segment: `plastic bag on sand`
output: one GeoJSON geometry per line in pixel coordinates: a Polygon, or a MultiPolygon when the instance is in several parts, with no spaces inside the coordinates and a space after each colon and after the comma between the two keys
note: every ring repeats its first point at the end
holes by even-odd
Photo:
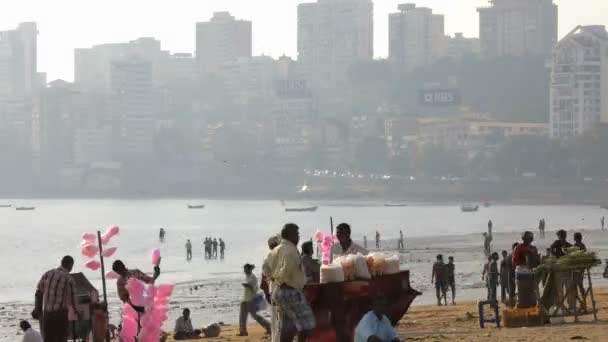
{"type": "Polygon", "coordinates": [[[361,254],[360,253],[354,256],[353,257],[354,261],[355,273],[355,277],[358,279],[370,279],[371,277],[367,263],[367,258],[361,254]]]}
{"type": "Polygon", "coordinates": [[[332,264],[334,265],[325,265],[321,266],[320,273],[320,283],[332,283],[341,282],[345,281],[343,269],[340,265],[332,264]]]}
{"type": "Polygon", "coordinates": [[[400,272],[400,261],[398,256],[397,255],[393,255],[393,256],[386,258],[386,266],[384,274],[396,274],[400,272]]]}

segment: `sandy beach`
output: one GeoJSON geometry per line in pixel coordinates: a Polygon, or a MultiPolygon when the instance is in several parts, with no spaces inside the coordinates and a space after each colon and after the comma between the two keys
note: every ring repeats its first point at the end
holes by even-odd
{"type": "MultiPolygon", "coordinates": [[[[573,323],[573,319],[567,319],[565,323],[560,325],[546,325],[542,327],[524,328],[497,328],[493,325],[480,330],[476,304],[472,302],[453,306],[441,307],[430,305],[414,305],[397,326],[400,338],[410,341],[421,341],[425,342],[442,341],[467,341],[476,342],[481,341],[504,342],[518,341],[522,342],[565,341],[577,340],[594,341],[605,341],[608,334],[608,288],[596,289],[595,297],[598,311],[598,322],[594,323],[591,315],[581,317],[579,323],[573,323]]],[[[264,333],[261,327],[253,325],[249,327],[250,337],[237,337],[238,331],[238,325],[231,325],[224,327],[221,337],[212,339],[201,339],[200,341],[214,340],[230,342],[235,341],[265,341],[269,339],[264,333]]],[[[170,337],[167,341],[173,341],[170,337]]]]}

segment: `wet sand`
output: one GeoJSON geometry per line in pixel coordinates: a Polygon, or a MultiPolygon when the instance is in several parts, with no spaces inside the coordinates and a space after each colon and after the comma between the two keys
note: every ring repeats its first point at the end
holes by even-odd
{"type": "MultiPolygon", "coordinates": [[[[414,305],[397,326],[400,338],[410,341],[422,341],[426,342],[441,341],[476,341],[509,342],[515,341],[526,342],[552,342],[578,340],[593,341],[606,341],[608,334],[608,289],[596,289],[596,297],[597,307],[599,311],[597,323],[592,322],[592,315],[580,317],[580,323],[573,323],[573,319],[566,319],[566,323],[559,325],[546,325],[542,327],[524,328],[505,328],[487,327],[480,330],[476,304],[472,302],[453,306],[441,307],[429,305],[414,305]]],[[[224,328],[221,337],[212,339],[202,339],[198,341],[214,340],[231,342],[260,341],[265,341],[269,340],[261,327],[254,325],[249,326],[250,337],[237,337],[238,331],[238,325],[231,325],[224,328]]],[[[167,341],[173,341],[170,337],[167,341]]]]}

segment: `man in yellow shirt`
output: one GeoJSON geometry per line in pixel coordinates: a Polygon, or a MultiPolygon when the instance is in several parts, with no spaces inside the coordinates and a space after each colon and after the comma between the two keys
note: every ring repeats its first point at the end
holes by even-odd
{"type": "Polygon", "coordinates": [[[305,275],[302,269],[300,253],[296,247],[299,241],[299,227],[292,223],[288,223],[283,228],[281,232],[282,242],[273,250],[269,261],[269,265],[272,275],[271,279],[276,289],[273,294],[273,303],[277,306],[278,312],[278,329],[277,333],[280,341],[292,341],[296,334],[298,335],[298,341],[304,341],[306,337],[311,334],[316,325],[315,318],[311,308],[306,302],[304,297],[303,290],[305,283],[305,275]]]}

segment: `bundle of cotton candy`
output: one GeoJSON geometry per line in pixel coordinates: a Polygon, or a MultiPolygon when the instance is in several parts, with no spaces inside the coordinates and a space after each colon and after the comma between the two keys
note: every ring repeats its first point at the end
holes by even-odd
{"type": "Polygon", "coordinates": [[[336,265],[340,265],[342,268],[344,274],[344,278],[347,282],[349,280],[354,280],[356,276],[355,268],[354,259],[352,256],[348,255],[349,256],[345,256],[339,257],[334,260],[334,264],[336,265]]]}
{"type": "Polygon", "coordinates": [[[354,260],[355,276],[358,279],[370,279],[371,277],[367,263],[367,258],[363,255],[359,253],[351,258],[354,260]]]}
{"type": "MultiPolygon", "coordinates": [[[[122,329],[120,335],[122,341],[127,342],[134,342],[137,335],[138,323],[138,315],[131,304],[125,303],[123,306],[122,329]]],[[[144,306],[144,292],[145,286],[137,279],[132,278],[127,281],[127,289],[129,292],[131,303],[135,306],[144,306]]]]}
{"type": "Polygon", "coordinates": [[[322,265],[320,271],[320,283],[324,284],[327,283],[332,283],[343,282],[345,279],[343,269],[341,265],[331,264],[333,265],[322,265]]]}
{"type": "MultiPolygon", "coordinates": [[[[386,266],[386,259],[385,255],[378,253],[371,255],[373,259],[372,258],[373,261],[372,266],[370,272],[372,276],[380,276],[384,274],[385,274],[386,266]]],[[[369,264],[369,258],[368,260],[368,266],[369,264]]]]}
{"type": "Polygon", "coordinates": [[[400,261],[398,256],[397,255],[393,255],[393,256],[386,258],[386,265],[384,274],[395,274],[400,272],[400,261]]]}
{"type": "Polygon", "coordinates": [[[144,314],[141,321],[142,327],[139,337],[139,341],[144,342],[158,342],[161,334],[161,329],[163,324],[168,318],[168,305],[169,299],[175,286],[171,284],[164,284],[157,286],[150,286],[147,291],[147,294],[144,314]]]}

